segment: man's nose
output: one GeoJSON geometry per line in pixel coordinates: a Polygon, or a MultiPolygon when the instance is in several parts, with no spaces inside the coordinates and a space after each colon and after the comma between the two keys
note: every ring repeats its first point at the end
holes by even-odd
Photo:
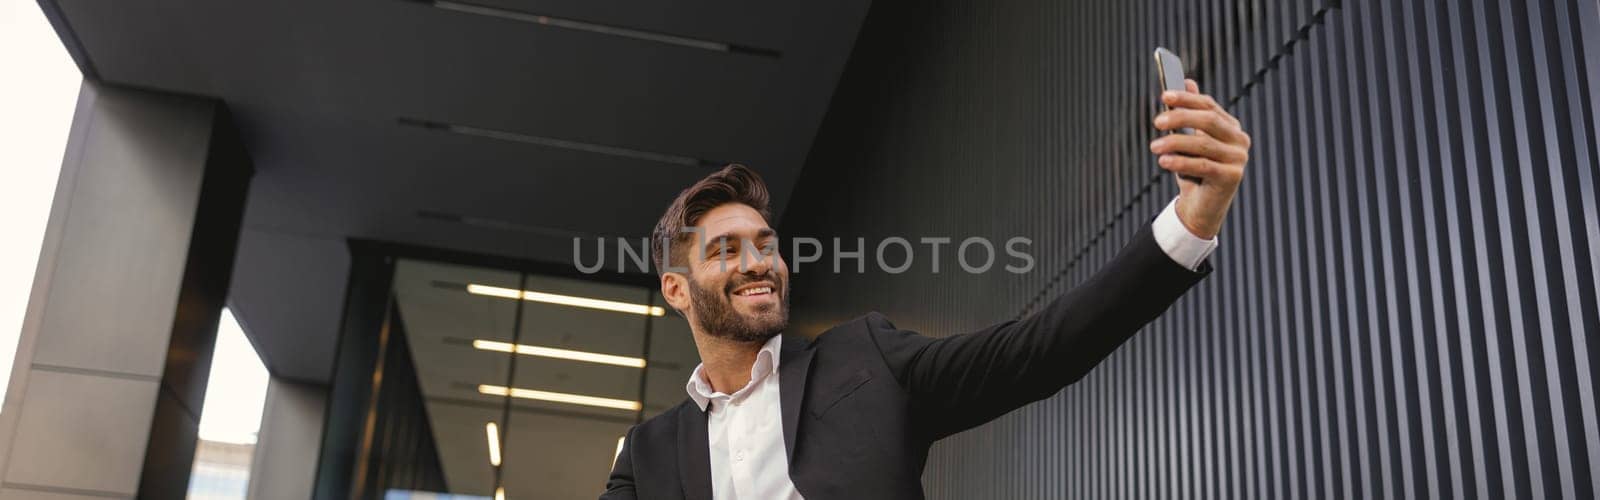
{"type": "Polygon", "coordinates": [[[771,255],[767,255],[761,252],[751,252],[743,255],[746,257],[741,258],[741,266],[740,271],[758,276],[764,276],[770,272],[772,265],[772,261],[775,257],[771,255]]]}

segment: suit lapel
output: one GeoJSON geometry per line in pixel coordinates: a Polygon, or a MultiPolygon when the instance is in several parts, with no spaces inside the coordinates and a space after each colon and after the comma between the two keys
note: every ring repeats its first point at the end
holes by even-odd
{"type": "Polygon", "coordinates": [[[684,498],[691,500],[712,498],[712,490],[709,453],[709,446],[706,414],[697,405],[690,403],[680,407],[678,431],[678,443],[680,480],[684,491],[684,498]]]}
{"type": "Polygon", "coordinates": [[[789,464],[793,464],[801,408],[811,362],[815,351],[801,338],[785,336],[782,341],[779,369],[780,397],[784,441],[789,464]]]}

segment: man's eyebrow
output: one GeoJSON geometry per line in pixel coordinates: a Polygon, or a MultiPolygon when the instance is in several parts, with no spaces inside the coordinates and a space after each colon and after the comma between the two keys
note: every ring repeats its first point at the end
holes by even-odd
{"type": "MultiPolygon", "coordinates": [[[[724,239],[738,239],[733,236],[733,232],[728,232],[707,239],[707,242],[702,251],[707,254],[724,239]]],[[[758,230],[754,239],[762,239],[776,236],[776,231],[769,227],[758,230]]]]}

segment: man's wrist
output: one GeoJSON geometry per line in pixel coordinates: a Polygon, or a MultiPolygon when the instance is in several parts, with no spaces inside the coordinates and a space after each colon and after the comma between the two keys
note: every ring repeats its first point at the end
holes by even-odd
{"type": "Polygon", "coordinates": [[[1169,257],[1187,269],[1194,270],[1213,252],[1218,243],[1216,237],[1202,238],[1184,224],[1178,216],[1176,209],[1177,198],[1173,198],[1152,223],[1152,232],[1158,244],[1169,257]]]}

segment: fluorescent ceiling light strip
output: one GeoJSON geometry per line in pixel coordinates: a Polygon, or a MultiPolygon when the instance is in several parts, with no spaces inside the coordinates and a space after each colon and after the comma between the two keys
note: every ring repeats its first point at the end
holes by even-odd
{"type": "Polygon", "coordinates": [[[635,314],[654,316],[662,316],[666,313],[663,307],[573,296],[533,291],[529,291],[475,284],[467,284],[467,291],[473,294],[513,299],[521,298],[522,300],[635,314]]]}
{"type": "Polygon", "coordinates": [[[486,432],[488,444],[488,448],[489,460],[492,466],[497,467],[501,466],[501,455],[499,434],[497,424],[491,421],[486,424],[486,432]]]}
{"type": "Polygon", "coordinates": [[[478,389],[481,394],[497,396],[506,396],[527,399],[554,402],[637,411],[642,408],[641,402],[635,401],[607,398],[519,388],[507,388],[503,386],[485,385],[479,385],[478,389]]]}
{"type": "Polygon", "coordinates": [[[482,5],[448,0],[434,0],[432,4],[441,9],[513,20],[561,28],[595,33],[719,52],[731,52],[730,44],[726,43],[630,28],[582,21],[482,5]]]}
{"type": "Polygon", "coordinates": [[[528,233],[548,237],[570,240],[574,238],[606,238],[615,239],[608,235],[575,231],[552,227],[523,224],[494,218],[452,213],[434,210],[419,210],[415,215],[420,218],[455,223],[491,229],[528,233]]]}
{"type": "Polygon", "coordinates": [[[521,134],[461,125],[446,124],[446,129],[459,134],[475,136],[594,153],[620,157],[691,166],[703,166],[709,163],[696,158],[618,147],[521,134]]]}
{"type": "Polygon", "coordinates": [[[521,291],[513,289],[474,284],[468,284],[467,291],[473,294],[491,296],[512,299],[518,299],[522,297],[521,291]]]}
{"type": "Polygon", "coordinates": [[[696,167],[720,167],[726,163],[678,155],[647,151],[546,137],[529,135],[512,132],[401,117],[397,120],[404,125],[471,136],[593,153],[625,158],[696,167]]]}
{"type": "Polygon", "coordinates": [[[514,345],[510,343],[478,339],[473,341],[473,347],[482,350],[526,355],[571,360],[637,368],[642,368],[646,367],[646,361],[641,358],[612,355],[572,350],[520,344],[514,345]]]}

